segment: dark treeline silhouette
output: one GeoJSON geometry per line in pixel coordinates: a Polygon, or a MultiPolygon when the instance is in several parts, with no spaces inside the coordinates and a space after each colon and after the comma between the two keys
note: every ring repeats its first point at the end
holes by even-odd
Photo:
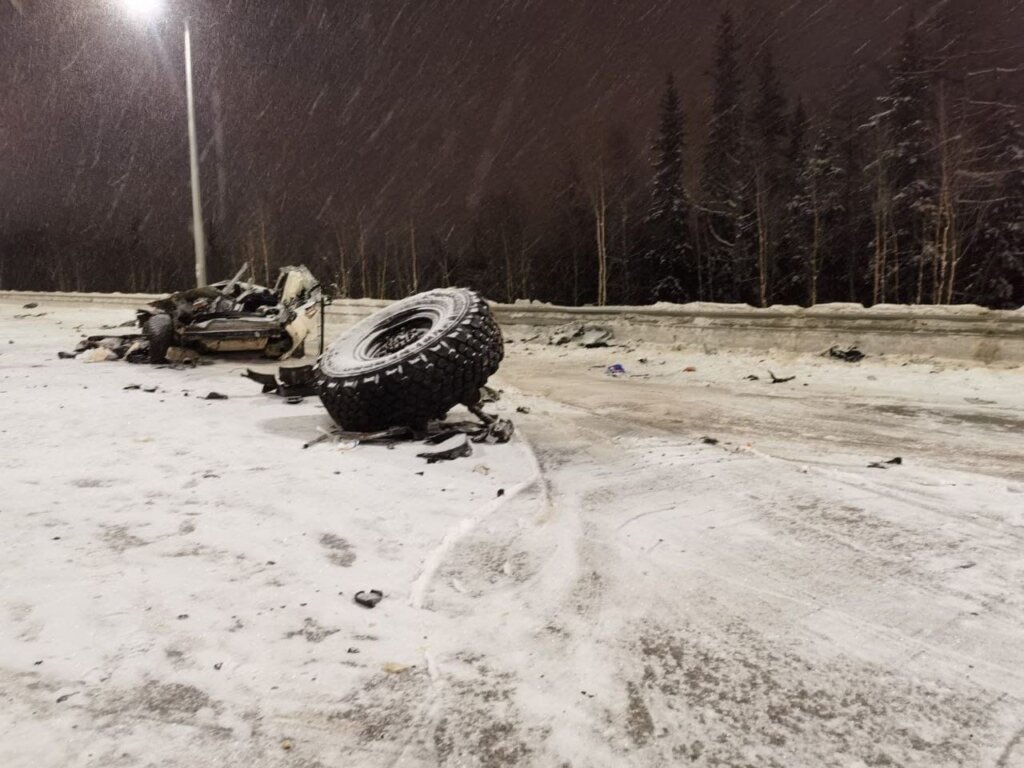
{"type": "MultiPolygon", "coordinates": [[[[627,128],[603,125],[564,158],[553,188],[494,190],[475,201],[467,220],[440,229],[397,211],[388,219],[358,211],[340,221],[311,223],[308,231],[279,232],[271,212],[257,209],[224,242],[212,221],[210,275],[220,277],[247,259],[260,279],[271,281],[277,266],[300,258],[343,296],[394,298],[438,285],[472,285],[499,302],[532,299],[570,305],[700,301],[811,305],[822,302],[895,303],[975,303],[994,308],[1018,308],[1024,301],[1024,133],[1019,123],[1019,106],[1001,94],[999,70],[970,69],[976,60],[956,21],[940,11],[923,23],[911,17],[883,77],[805,102],[789,93],[770,46],[743,51],[731,14],[722,15],[710,68],[711,98],[703,133],[686,135],[688,97],[668,74],[657,113],[649,116],[651,138],[644,163],[627,128]]],[[[56,224],[28,230],[0,229],[0,288],[11,289],[165,291],[191,283],[188,260],[145,243],[137,222],[117,239],[87,232],[64,236],[56,224]]]]}

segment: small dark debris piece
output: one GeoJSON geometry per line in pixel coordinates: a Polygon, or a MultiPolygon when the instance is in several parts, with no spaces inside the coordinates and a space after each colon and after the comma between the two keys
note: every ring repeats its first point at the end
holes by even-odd
{"type": "Polygon", "coordinates": [[[223,664],[222,662],[218,662],[213,665],[214,669],[218,671],[222,669],[223,664]]]}
{"type": "Polygon", "coordinates": [[[684,374],[685,373],[693,373],[697,372],[697,368],[693,366],[689,366],[683,369],[684,374]]]}
{"type": "Polygon", "coordinates": [[[209,392],[206,396],[200,399],[209,400],[225,400],[229,399],[227,395],[221,393],[215,392],[209,392]]]}
{"type": "Polygon", "coordinates": [[[287,398],[286,402],[293,405],[297,404],[301,404],[305,398],[301,396],[292,396],[287,398]]]}
{"type": "Polygon", "coordinates": [[[499,418],[486,425],[484,429],[477,434],[471,437],[472,442],[476,443],[503,444],[509,442],[514,432],[514,425],[512,421],[499,418]]]}
{"type": "Polygon", "coordinates": [[[276,393],[278,386],[277,378],[272,374],[262,373],[247,369],[246,373],[242,375],[262,385],[264,394],[271,393],[276,393]]]}
{"type": "Polygon", "coordinates": [[[367,591],[360,591],[355,594],[354,601],[361,606],[368,608],[373,608],[383,599],[383,594],[380,590],[375,589],[367,591]]]}
{"type": "Polygon", "coordinates": [[[122,388],[126,391],[133,390],[140,390],[142,386],[135,384],[131,384],[133,385],[128,385],[122,388]]]}
{"type": "Polygon", "coordinates": [[[715,445],[719,444],[719,440],[715,438],[705,436],[701,438],[701,443],[708,445],[715,445]]]}
{"type": "Polygon", "coordinates": [[[851,363],[858,363],[867,356],[855,346],[852,346],[847,349],[843,350],[837,347],[833,347],[828,350],[828,355],[833,358],[845,361],[851,363]]]}
{"type": "Polygon", "coordinates": [[[78,692],[71,692],[73,693],[64,694],[57,698],[56,703],[62,703],[66,701],[72,697],[72,696],[77,695],[78,692]]]}
{"type": "Polygon", "coordinates": [[[964,569],[964,570],[973,568],[978,564],[972,561],[970,561],[958,566],[959,569],[964,569]]]}
{"type": "Polygon", "coordinates": [[[428,464],[432,464],[443,461],[448,461],[473,455],[467,434],[459,433],[450,436],[438,443],[431,449],[417,454],[418,457],[426,459],[428,464]]]}
{"type": "Polygon", "coordinates": [[[31,302],[24,305],[23,304],[23,309],[34,309],[38,307],[38,303],[34,302],[31,302]]]}
{"type": "Polygon", "coordinates": [[[752,374],[745,377],[745,380],[752,381],[759,381],[760,377],[757,376],[752,374]]]}
{"type": "Polygon", "coordinates": [[[360,653],[360,649],[353,647],[351,647],[347,649],[347,653],[350,654],[356,654],[360,653]]]}
{"type": "Polygon", "coordinates": [[[787,383],[791,381],[795,380],[796,376],[785,377],[783,378],[777,377],[772,371],[768,371],[771,378],[771,383],[774,384],[787,383]]]}
{"type": "Polygon", "coordinates": [[[34,666],[39,666],[43,664],[43,660],[39,660],[34,662],[34,666]]]}
{"type": "Polygon", "coordinates": [[[517,413],[525,414],[529,414],[532,410],[528,407],[526,406],[520,406],[516,408],[517,413]]]}
{"type": "Polygon", "coordinates": [[[75,359],[78,354],[70,352],[66,352],[60,351],[62,352],[58,352],[58,359],[75,359]]]}
{"type": "Polygon", "coordinates": [[[181,614],[177,616],[178,621],[179,620],[185,620],[189,618],[189,614],[181,614]]]}
{"type": "Polygon", "coordinates": [[[146,393],[154,393],[158,391],[158,387],[156,386],[147,386],[142,388],[142,391],[146,393]]]}
{"type": "Polygon", "coordinates": [[[497,497],[500,498],[505,496],[505,489],[499,489],[497,492],[497,497]]]}
{"type": "Polygon", "coordinates": [[[867,466],[869,468],[887,469],[891,466],[902,465],[903,461],[901,457],[895,457],[895,458],[882,462],[873,462],[867,466]]]}
{"type": "Polygon", "coordinates": [[[249,369],[242,375],[262,385],[263,394],[275,394],[285,399],[291,404],[295,404],[294,397],[309,397],[317,395],[317,379],[314,366],[310,365],[283,367],[279,368],[277,375],[257,372],[249,369]]]}

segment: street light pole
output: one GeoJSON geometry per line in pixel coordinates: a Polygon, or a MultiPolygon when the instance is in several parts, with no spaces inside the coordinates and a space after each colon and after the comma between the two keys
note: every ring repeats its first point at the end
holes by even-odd
{"type": "MultiPolygon", "coordinates": [[[[199,160],[193,82],[191,36],[187,18],[184,25],[184,39],[186,74],[186,85],[191,181],[192,206],[196,280],[199,287],[207,285],[206,254],[206,242],[202,214],[199,160]]],[[[135,18],[153,20],[159,15],[164,4],[164,0],[117,0],[125,12],[135,18]]]]}
{"type": "Polygon", "coordinates": [[[186,20],[184,32],[186,75],[186,91],[187,97],[192,201],[196,280],[199,287],[207,285],[206,254],[206,244],[202,213],[198,147],[194,100],[190,28],[186,20]]]}

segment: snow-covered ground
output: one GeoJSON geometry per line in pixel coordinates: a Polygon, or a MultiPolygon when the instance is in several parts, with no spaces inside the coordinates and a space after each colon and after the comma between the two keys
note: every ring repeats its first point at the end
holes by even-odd
{"type": "Polygon", "coordinates": [[[524,344],[516,333],[497,382],[506,395],[494,409],[517,420],[518,438],[508,446],[477,446],[471,458],[427,467],[415,446],[302,446],[330,423],[316,401],[287,405],[238,375],[250,363],[234,360],[184,371],[55,358],[85,334],[132,317],[124,308],[21,306],[0,303],[0,520],[5,548],[0,570],[0,760],[2,766],[531,766],[1018,766],[1024,756],[1024,370],[871,359],[855,365],[819,358],[700,353],[649,346],[586,350],[524,344]],[[375,587],[386,595],[372,611],[353,603],[354,592],[375,587]],[[613,362],[628,374],[614,379],[603,372],[613,362]],[[795,381],[772,384],[767,370],[795,381]],[[867,466],[900,456],[902,465],[867,466]],[[214,390],[229,400],[199,399],[214,390]]]}

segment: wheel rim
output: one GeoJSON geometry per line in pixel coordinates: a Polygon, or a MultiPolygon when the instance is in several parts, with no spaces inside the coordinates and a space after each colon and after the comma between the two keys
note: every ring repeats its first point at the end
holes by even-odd
{"type": "Polygon", "coordinates": [[[358,360],[375,360],[399,352],[414,343],[430,331],[439,319],[439,313],[424,309],[419,309],[403,312],[389,319],[365,338],[354,352],[358,360]]]}

